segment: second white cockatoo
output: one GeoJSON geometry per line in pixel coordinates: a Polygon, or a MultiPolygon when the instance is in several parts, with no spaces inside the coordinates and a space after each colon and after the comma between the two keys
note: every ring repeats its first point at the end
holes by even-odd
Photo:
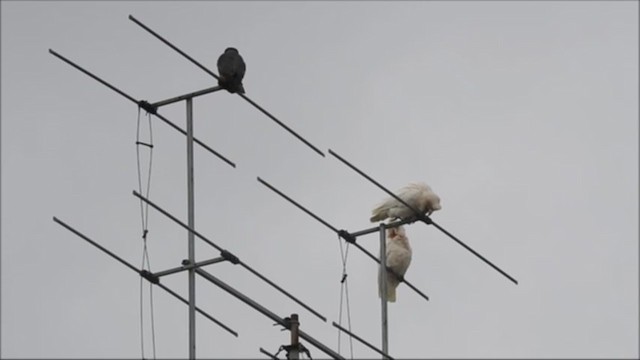
{"type": "MultiPolygon", "coordinates": [[[[384,298],[389,302],[396,302],[396,289],[403,278],[411,262],[412,255],[412,251],[403,226],[395,228],[391,228],[387,230],[386,245],[386,264],[387,268],[386,275],[386,295],[384,298]]],[[[382,271],[378,271],[378,275],[379,297],[382,297],[382,271]]]]}
{"type": "MultiPolygon", "coordinates": [[[[432,211],[441,210],[440,199],[426,183],[422,182],[413,182],[394,193],[400,198],[423,215],[431,215],[432,211]]],[[[372,210],[371,222],[381,221],[387,219],[400,219],[404,220],[415,216],[414,212],[393,197],[389,197],[372,210]]]]}

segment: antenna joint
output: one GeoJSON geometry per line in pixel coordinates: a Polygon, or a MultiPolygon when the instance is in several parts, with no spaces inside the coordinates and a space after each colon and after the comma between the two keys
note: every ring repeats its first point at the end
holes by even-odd
{"type": "Polygon", "coordinates": [[[353,244],[355,244],[356,240],[356,237],[352,235],[352,234],[345,230],[339,230],[338,233],[339,237],[343,238],[346,242],[353,244]]]}
{"type": "Polygon", "coordinates": [[[144,100],[142,100],[137,103],[139,107],[151,114],[157,114],[157,106],[155,106],[144,100]]]}
{"type": "Polygon", "coordinates": [[[153,273],[146,270],[141,270],[140,273],[141,276],[149,281],[154,284],[159,284],[159,277],[154,274],[153,273]]]}
{"type": "Polygon", "coordinates": [[[223,249],[220,254],[225,260],[229,261],[233,264],[235,265],[239,263],[240,262],[239,258],[234,255],[230,252],[226,250],[223,249]]]}

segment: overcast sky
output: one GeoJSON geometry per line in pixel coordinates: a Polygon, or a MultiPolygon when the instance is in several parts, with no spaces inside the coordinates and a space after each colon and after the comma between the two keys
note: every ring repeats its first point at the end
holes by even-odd
{"type": "MultiPolygon", "coordinates": [[[[216,80],[126,18],[131,14],[216,73],[215,61],[227,46],[235,46],[248,64],[244,85],[248,95],[325,153],[323,158],[239,97],[222,91],[194,99],[195,136],[237,164],[235,170],[197,145],[195,149],[195,228],[328,318],[326,323],[240,267],[225,262],[204,268],[282,317],[298,312],[303,330],[337,351],[339,334],[330,322],[339,321],[341,264],[337,235],[256,181],[261,177],[339,229],[355,231],[371,227],[370,211],[387,194],[327,153],[331,149],[393,191],[412,181],[426,181],[443,200],[433,219],[519,281],[517,286],[433,227],[417,223],[406,228],[415,255],[405,278],[431,298],[428,302],[403,284],[398,289],[398,302],[389,305],[389,353],[396,358],[638,357],[638,1],[442,2],[1,2],[2,140],[1,357],[6,358],[141,358],[140,277],[53,221],[54,215],[139,268],[143,249],[139,201],[131,193],[138,188],[136,152],[136,105],[48,53],[51,48],[136,98],[157,101],[215,85],[216,80]]],[[[260,346],[273,353],[289,341],[289,332],[202,278],[196,278],[196,304],[240,334],[237,338],[197,314],[197,357],[202,358],[262,358],[260,346]]],[[[154,117],[150,199],[186,223],[186,138],[154,117]]],[[[356,248],[349,249],[347,267],[352,332],[380,347],[380,302],[377,296],[376,264],[356,248]]],[[[157,358],[188,357],[188,307],[157,287],[152,288],[157,358]]],[[[148,246],[152,272],[177,267],[187,256],[187,231],[150,208],[148,246]]],[[[152,357],[149,289],[144,282],[144,357],[152,357]]],[[[184,129],[185,102],[160,108],[160,113],[184,129]]],[[[187,297],[187,274],[163,276],[162,284],[187,297]]],[[[215,258],[220,253],[196,238],[196,260],[215,258]]],[[[357,241],[371,252],[378,253],[378,235],[372,234],[357,241]]],[[[374,358],[376,353],[354,341],[354,358],[374,358]]],[[[342,337],[340,352],[350,358],[347,337],[342,337]]],[[[304,340],[315,359],[327,356],[304,340]]],[[[142,166],[146,170],[148,149],[142,148],[142,166]]]]}

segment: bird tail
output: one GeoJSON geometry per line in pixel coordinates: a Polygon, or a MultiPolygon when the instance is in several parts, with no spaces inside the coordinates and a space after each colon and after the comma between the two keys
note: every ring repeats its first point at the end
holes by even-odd
{"type": "MultiPolygon", "coordinates": [[[[392,303],[396,302],[396,287],[392,286],[389,285],[391,284],[387,284],[387,293],[385,299],[387,302],[391,302],[392,303]]],[[[381,289],[379,286],[379,297],[383,297],[381,295],[381,289]]]]}
{"type": "MultiPolygon", "coordinates": [[[[392,303],[396,302],[396,293],[397,283],[394,283],[394,277],[388,273],[384,275],[387,276],[387,287],[386,296],[384,296],[384,299],[388,302],[392,302],[392,303]]],[[[383,298],[382,291],[382,285],[380,272],[379,271],[378,282],[378,292],[379,298],[383,298]]]]}
{"type": "Polygon", "coordinates": [[[396,301],[396,287],[389,286],[389,284],[388,283],[387,290],[386,301],[388,302],[395,303],[396,301]]]}
{"type": "Polygon", "coordinates": [[[370,218],[370,222],[375,222],[384,220],[387,216],[386,215],[386,209],[383,203],[372,210],[372,217],[370,218]]]}

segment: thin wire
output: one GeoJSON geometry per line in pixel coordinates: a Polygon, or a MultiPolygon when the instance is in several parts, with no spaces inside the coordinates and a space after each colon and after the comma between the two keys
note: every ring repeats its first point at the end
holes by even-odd
{"type": "MultiPolygon", "coordinates": [[[[151,174],[153,154],[153,138],[152,131],[151,114],[147,113],[149,134],[149,143],[144,143],[140,141],[140,118],[141,110],[139,106],[138,110],[136,140],[136,152],[137,166],[138,184],[140,192],[142,192],[142,174],[140,158],[140,146],[145,144],[149,149],[149,161],[147,169],[147,174],[146,189],[145,193],[147,197],[149,196],[151,181],[151,174]]],[[[150,261],[147,244],[149,216],[149,210],[148,212],[149,205],[140,201],[141,221],[142,229],[143,249],[141,269],[151,271],[150,261]]],[[[156,359],[155,328],[153,298],[153,284],[149,283],[150,318],[151,324],[151,329],[153,358],[156,359]]],[[[143,290],[143,279],[141,276],[140,281],[140,315],[141,347],[142,357],[144,360],[144,321],[143,290]]]]}
{"type": "MultiPolygon", "coordinates": [[[[346,306],[347,318],[349,330],[351,333],[351,324],[350,307],[348,289],[348,275],[346,269],[346,265],[348,258],[349,244],[346,245],[346,250],[343,250],[342,240],[341,242],[340,236],[338,236],[338,240],[340,248],[341,257],[343,268],[342,266],[341,288],[340,295],[339,318],[339,322],[341,327],[342,325],[343,303],[344,295],[346,295],[346,306]]],[[[351,336],[349,337],[350,343],[350,351],[351,359],[353,359],[353,340],[351,336]]],[[[338,352],[340,352],[341,346],[341,332],[339,329],[338,334],[338,352]]]]}

